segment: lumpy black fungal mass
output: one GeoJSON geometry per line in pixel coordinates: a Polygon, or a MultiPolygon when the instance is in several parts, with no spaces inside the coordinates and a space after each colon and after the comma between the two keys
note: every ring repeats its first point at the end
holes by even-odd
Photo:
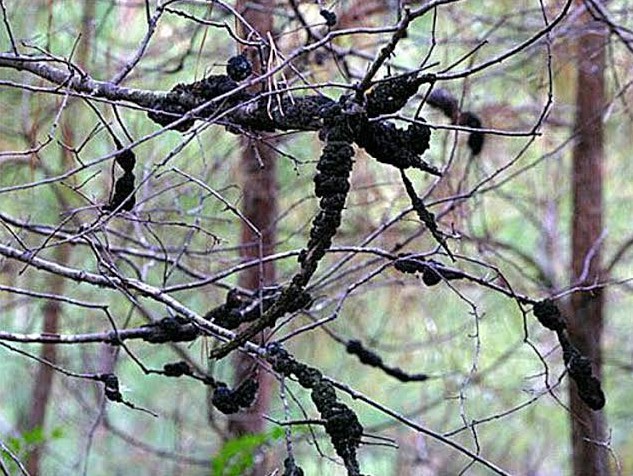
{"type": "MultiPolygon", "coordinates": [[[[471,132],[466,143],[474,156],[479,155],[483,148],[485,140],[485,135],[480,132],[471,132]]],[[[461,114],[460,121],[460,125],[466,126],[474,129],[478,129],[482,128],[482,121],[478,116],[471,112],[465,112],[461,114]]]]}
{"type": "Polygon", "coordinates": [[[349,476],[361,476],[357,455],[357,450],[360,445],[363,428],[354,412],[346,405],[338,401],[334,387],[331,382],[324,378],[318,370],[297,361],[280,345],[273,343],[268,346],[268,359],[275,371],[287,377],[294,375],[304,388],[311,390],[311,398],[325,423],[325,429],[336,452],[343,460],[349,476]]]}
{"type": "Polygon", "coordinates": [[[606,402],[606,398],[602,389],[600,381],[593,375],[591,360],[582,354],[578,348],[572,344],[568,334],[565,320],[556,304],[552,300],[546,299],[535,304],[533,308],[534,315],[543,326],[556,332],[563,351],[563,359],[570,376],[575,383],[579,396],[588,407],[594,410],[599,410],[603,408],[606,402]]]}
{"type": "Polygon", "coordinates": [[[320,10],[320,14],[325,20],[326,25],[330,28],[331,28],[336,25],[337,21],[337,17],[335,13],[331,11],[324,9],[320,10]]]}
{"type": "Polygon", "coordinates": [[[234,390],[229,388],[225,383],[217,382],[212,397],[212,404],[216,409],[225,414],[233,414],[252,405],[255,400],[259,386],[257,380],[253,378],[249,378],[244,381],[234,390]]]}
{"type": "Polygon", "coordinates": [[[249,60],[248,60],[244,54],[240,54],[230,58],[227,63],[226,71],[228,76],[233,80],[238,82],[243,80],[249,77],[252,73],[252,66],[249,60]]]}
{"type": "Polygon", "coordinates": [[[110,203],[102,208],[106,211],[113,211],[120,207],[121,210],[129,211],[133,209],[136,202],[135,196],[133,192],[135,187],[135,175],[131,172],[126,172],[115,182],[115,191],[110,203]]]}

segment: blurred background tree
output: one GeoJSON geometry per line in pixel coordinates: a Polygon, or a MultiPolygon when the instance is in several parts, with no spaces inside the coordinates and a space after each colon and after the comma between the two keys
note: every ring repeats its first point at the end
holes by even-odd
{"type": "Polygon", "coordinates": [[[633,32],[628,27],[633,8],[628,1],[566,0],[515,2],[479,0],[369,1],[35,0],[1,0],[0,81],[2,112],[0,123],[0,344],[2,376],[0,425],[3,474],[279,474],[325,474],[355,474],[340,459],[307,390],[272,363],[269,343],[278,341],[293,356],[335,381],[338,399],[354,411],[365,432],[357,452],[362,474],[630,474],[633,470],[630,402],[632,357],[629,319],[632,235],[628,213],[632,119],[633,32]],[[370,137],[357,138],[350,186],[334,241],[305,287],[312,301],[282,315],[226,358],[216,358],[223,345],[252,324],[229,326],[219,319],[232,304],[259,323],[299,273],[306,273],[305,252],[320,205],[312,177],[328,168],[320,157],[332,126],[323,126],[333,102],[346,95],[350,127],[377,125],[370,137]],[[571,342],[587,357],[608,398],[604,409],[592,410],[580,396],[559,336],[535,320],[531,307],[546,297],[554,300],[565,317],[571,342]],[[413,128],[431,129],[430,149],[420,157],[441,173],[390,164],[395,151],[412,147],[414,140],[366,145],[390,124],[413,128]],[[429,74],[400,106],[363,117],[372,95],[408,73],[429,74]],[[252,404],[225,416],[219,395],[257,380],[259,393],[252,404]],[[236,82],[220,78],[240,54],[253,73],[229,71],[236,82]],[[433,219],[423,213],[403,185],[403,171],[433,219]],[[421,381],[401,382],[397,368],[421,381]],[[220,92],[209,93],[210,82],[191,83],[212,77],[220,92]],[[408,264],[419,272],[401,273],[408,264]]]}

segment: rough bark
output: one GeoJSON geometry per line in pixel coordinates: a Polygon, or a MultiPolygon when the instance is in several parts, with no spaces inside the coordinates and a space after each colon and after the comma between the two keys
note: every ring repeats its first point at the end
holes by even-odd
{"type": "MultiPolygon", "coordinates": [[[[242,204],[242,213],[261,234],[263,256],[273,253],[276,233],[275,221],[277,213],[277,191],[278,187],[276,179],[275,154],[271,148],[258,141],[242,138],[241,170],[243,195],[242,204]]],[[[257,376],[259,383],[259,394],[255,404],[247,411],[239,414],[229,422],[229,430],[233,436],[263,432],[265,423],[262,415],[267,412],[270,403],[272,378],[267,372],[259,372],[257,376]]],[[[265,12],[275,6],[273,0],[264,0],[258,3],[259,9],[248,8],[249,2],[240,0],[237,4],[237,9],[242,13],[245,20],[264,38],[273,30],[273,15],[265,12]]],[[[275,282],[275,271],[274,262],[269,262],[260,267],[249,268],[240,275],[239,284],[244,288],[253,290],[275,282]]],[[[247,223],[243,223],[241,234],[241,255],[246,260],[251,260],[260,256],[260,238],[247,223]]],[[[253,372],[253,359],[238,352],[234,357],[235,375],[236,383],[241,382],[253,372]]],[[[264,69],[255,50],[245,52],[253,64],[256,73],[264,69]]],[[[254,475],[266,474],[266,462],[261,462],[254,467],[254,475]]]]}
{"type": "MultiPolygon", "coordinates": [[[[578,38],[576,114],[576,128],[577,138],[573,153],[572,177],[573,183],[572,280],[574,284],[591,285],[602,278],[600,244],[603,229],[602,190],[603,163],[604,159],[602,113],[605,102],[605,48],[607,37],[606,29],[585,13],[582,22],[582,31],[578,38]]],[[[580,399],[575,387],[572,383],[569,388],[570,399],[574,474],[580,476],[597,476],[609,474],[607,449],[595,443],[605,441],[605,420],[603,412],[593,412],[580,399]]],[[[600,379],[602,366],[601,341],[603,329],[603,313],[604,295],[602,290],[574,293],[570,302],[571,310],[570,334],[574,344],[593,361],[595,374],[600,379]]]]}

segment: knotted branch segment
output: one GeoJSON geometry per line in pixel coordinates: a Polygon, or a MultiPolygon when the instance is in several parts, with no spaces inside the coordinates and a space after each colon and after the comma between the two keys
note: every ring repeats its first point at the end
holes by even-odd
{"type": "Polygon", "coordinates": [[[449,256],[454,262],[454,257],[447,245],[443,234],[439,229],[435,220],[435,215],[427,209],[421,198],[419,198],[412,184],[402,169],[401,171],[401,175],[404,185],[413,207],[421,221],[426,225],[435,240],[439,243],[449,256]]]}
{"type": "Polygon", "coordinates": [[[209,352],[208,359],[221,359],[239,347],[243,345],[262,331],[269,327],[273,327],[279,318],[283,317],[285,314],[295,312],[310,306],[312,302],[311,296],[300,287],[293,283],[283,289],[281,294],[261,317],[252,323],[242,332],[229,342],[209,352]]]}
{"type": "Polygon", "coordinates": [[[236,92],[229,95],[223,102],[213,103],[208,102],[220,96],[230,93],[238,87],[238,83],[225,75],[211,75],[201,80],[191,83],[179,83],[166,95],[156,98],[155,102],[151,104],[151,108],[158,111],[150,111],[147,116],[155,122],[163,126],[169,126],[187,113],[208,103],[206,107],[199,111],[195,118],[187,119],[171,126],[177,131],[184,132],[193,126],[196,118],[211,118],[219,111],[233,107],[252,98],[250,94],[243,92],[236,92]]]}
{"type": "MultiPolygon", "coordinates": [[[[316,196],[320,199],[320,211],[313,221],[307,245],[299,257],[300,269],[291,280],[291,284],[284,289],[277,300],[267,308],[263,315],[230,342],[212,351],[209,358],[222,358],[266,328],[274,326],[277,320],[284,315],[307,307],[311,302],[311,298],[304,290],[317,269],[319,263],[329,248],[341,222],[342,214],[350,187],[349,178],[353,166],[354,142],[366,145],[370,142],[376,145],[369,147],[381,160],[401,168],[416,166],[424,170],[433,172],[433,168],[419,159],[419,155],[426,151],[429,145],[430,130],[423,124],[414,124],[405,131],[398,130],[390,123],[369,123],[363,105],[355,103],[349,96],[343,96],[338,103],[328,102],[319,108],[315,117],[316,102],[307,111],[310,121],[316,121],[322,124],[319,136],[325,143],[317,167],[317,173],[314,179],[316,196]],[[392,148],[388,147],[390,137],[396,141],[392,148]],[[365,137],[371,130],[371,139],[365,137]]],[[[228,325],[237,324],[238,304],[232,303],[233,309],[227,312],[226,306],[231,306],[227,298],[227,304],[221,311],[213,312],[211,317],[216,321],[220,315],[234,315],[235,319],[224,319],[228,325]]],[[[288,115],[296,119],[301,112],[296,111],[288,115]]],[[[379,110],[378,103],[374,103],[374,110],[379,110]]],[[[413,88],[404,91],[409,95],[413,88]]],[[[274,113],[268,117],[275,117],[274,113]]]]}
{"type": "Polygon", "coordinates": [[[591,361],[588,357],[584,356],[570,341],[565,320],[557,306],[550,300],[546,299],[535,304],[533,310],[535,316],[543,326],[556,332],[563,351],[563,359],[570,376],[576,384],[579,396],[586,405],[593,410],[599,410],[603,408],[606,402],[606,398],[603,391],[599,380],[593,375],[591,361]]]}
{"type": "MultiPolygon", "coordinates": [[[[441,111],[444,115],[450,119],[452,124],[468,127],[472,129],[482,129],[482,122],[480,117],[471,111],[461,112],[459,106],[458,100],[447,90],[442,88],[435,88],[428,96],[426,100],[428,105],[441,111]]],[[[485,135],[479,131],[474,131],[469,134],[467,144],[474,156],[480,155],[485,143],[485,135]]]]}
{"type": "Polygon", "coordinates": [[[331,382],[325,379],[319,370],[297,361],[285,350],[279,345],[273,344],[268,347],[268,359],[275,371],[287,377],[295,376],[302,387],[311,390],[311,398],[325,423],[325,429],[337,453],[343,460],[349,476],[361,476],[359,465],[356,452],[360,445],[363,432],[363,428],[354,412],[346,405],[338,401],[334,387],[331,382]]]}
{"type": "Polygon", "coordinates": [[[211,401],[214,407],[224,414],[233,414],[243,409],[249,408],[255,401],[259,387],[259,383],[256,379],[250,378],[245,380],[239,386],[234,389],[230,389],[225,383],[219,382],[214,390],[211,401]]]}
{"type": "Polygon", "coordinates": [[[409,374],[397,367],[391,367],[384,364],[383,360],[380,356],[364,347],[360,340],[349,340],[346,346],[346,351],[350,354],[356,355],[363,364],[380,369],[386,374],[400,380],[401,382],[424,381],[428,379],[427,374],[409,374]]]}
{"type": "Polygon", "coordinates": [[[225,303],[207,312],[204,318],[214,323],[227,329],[236,329],[242,324],[254,321],[262,316],[272,305],[279,296],[281,290],[268,288],[262,291],[261,300],[248,297],[240,294],[237,289],[233,289],[228,292],[225,303]]]}
{"type": "MultiPolygon", "coordinates": [[[[118,209],[127,211],[131,211],[134,207],[136,200],[134,193],[135,185],[135,178],[133,171],[136,161],[135,153],[129,149],[125,149],[115,156],[115,161],[119,167],[123,169],[124,173],[115,183],[115,190],[110,202],[103,207],[104,211],[113,211],[118,209]]],[[[122,144],[115,138],[117,148],[122,149],[122,144]]]]}
{"type": "Polygon", "coordinates": [[[157,322],[141,326],[141,330],[147,331],[141,338],[147,342],[156,344],[170,342],[181,342],[192,341],[202,334],[200,329],[189,320],[180,316],[175,317],[166,317],[157,322]]]}
{"type": "MultiPolygon", "coordinates": [[[[193,83],[176,85],[168,94],[161,96],[150,105],[154,110],[147,115],[158,124],[183,132],[192,127],[196,119],[212,119],[226,113],[221,122],[233,131],[246,130],[270,132],[292,130],[324,130],[332,127],[326,123],[328,114],[322,112],[341,106],[333,100],[321,95],[299,97],[279,96],[274,98],[267,96],[258,97],[243,90],[235,91],[238,86],[237,82],[225,75],[213,75],[193,83]],[[179,119],[196,108],[196,115],[184,120],[179,119]],[[221,96],[226,96],[223,100],[213,101],[221,96]]],[[[346,138],[347,143],[356,143],[370,155],[380,162],[392,165],[401,169],[413,167],[437,176],[441,175],[438,169],[419,158],[429,148],[430,130],[424,123],[414,123],[404,130],[385,120],[368,120],[379,115],[398,112],[416,94],[421,84],[434,82],[434,76],[411,73],[382,80],[368,93],[364,104],[365,114],[354,114],[356,124],[348,120],[348,125],[352,125],[351,136],[346,138]]]]}
{"type": "Polygon", "coordinates": [[[408,168],[415,168],[435,176],[441,176],[441,172],[437,168],[423,160],[421,156],[429,147],[429,142],[431,134],[429,127],[422,123],[413,123],[406,129],[402,129],[387,121],[380,122],[365,122],[360,129],[355,142],[371,156],[380,162],[394,166],[402,170],[408,168]]]}
{"type": "Polygon", "coordinates": [[[417,92],[422,84],[431,84],[435,82],[435,76],[432,74],[407,73],[402,75],[390,77],[380,81],[370,89],[366,96],[366,108],[367,116],[371,118],[386,114],[392,114],[401,110],[417,92]]]}
{"type": "Polygon", "coordinates": [[[410,274],[421,273],[424,284],[428,286],[435,286],[443,280],[449,281],[454,280],[458,280],[466,278],[466,274],[458,270],[447,267],[441,263],[434,260],[426,260],[420,257],[414,257],[409,254],[402,254],[394,264],[395,269],[403,273],[410,274]]]}
{"type": "Polygon", "coordinates": [[[216,380],[211,375],[197,375],[193,368],[185,361],[164,364],[162,374],[170,377],[180,377],[184,375],[196,379],[213,388],[211,403],[220,412],[226,414],[233,414],[250,407],[254,402],[257,397],[259,386],[258,380],[252,377],[247,378],[235,388],[231,389],[226,383],[216,380]]]}
{"type": "Polygon", "coordinates": [[[350,189],[349,178],[353,165],[354,150],[352,144],[359,131],[362,120],[361,113],[354,103],[342,101],[342,104],[334,104],[321,110],[324,126],[319,135],[320,139],[326,142],[317,166],[318,172],[314,178],[315,188],[315,194],[320,200],[319,205],[320,211],[313,221],[307,246],[300,254],[299,259],[301,270],[293,279],[293,283],[302,288],[306,285],[316,270],[319,262],[330,247],[339,226],[347,195],[350,189]]]}

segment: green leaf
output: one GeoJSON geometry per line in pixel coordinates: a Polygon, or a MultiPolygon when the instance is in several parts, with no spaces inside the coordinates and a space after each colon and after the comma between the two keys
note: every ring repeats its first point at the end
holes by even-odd
{"type": "Polygon", "coordinates": [[[212,476],[240,476],[253,466],[254,462],[254,454],[257,449],[264,444],[280,439],[284,433],[283,428],[276,428],[265,433],[246,435],[227,441],[212,460],[212,476]]]}
{"type": "Polygon", "coordinates": [[[22,439],[25,444],[30,445],[35,445],[43,443],[46,439],[43,427],[36,427],[29,431],[22,434],[22,439]]]}

